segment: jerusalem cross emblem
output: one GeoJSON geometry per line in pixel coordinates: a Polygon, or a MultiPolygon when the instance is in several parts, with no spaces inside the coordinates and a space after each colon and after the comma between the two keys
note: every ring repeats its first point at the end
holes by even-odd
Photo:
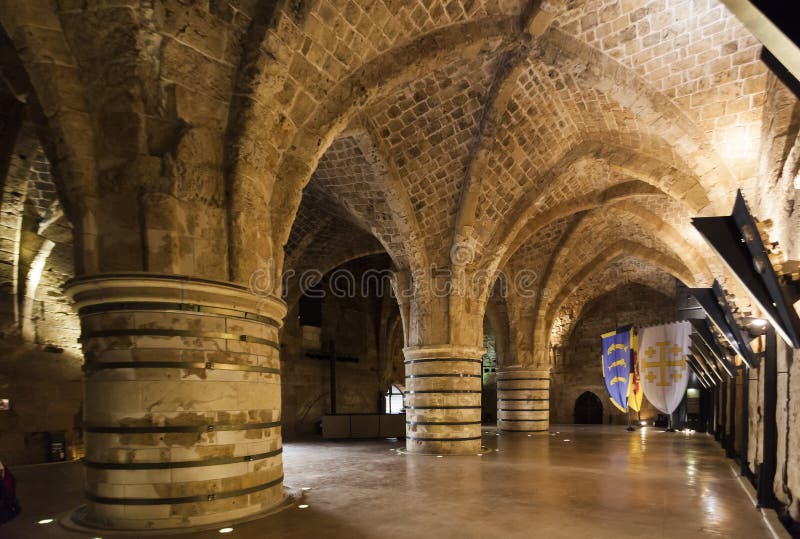
{"type": "MultiPolygon", "coordinates": [[[[657,386],[671,386],[673,382],[677,382],[682,376],[682,372],[674,371],[668,374],[667,370],[671,367],[680,367],[682,370],[685,366],[685,356],[681,355],[682,350],[676,343],[668,350],[669,341],[660,341],[655,343],[658,349],[659,359],[654,361],[648,361],[656,355],[656,351],[651,345],[645,352],[647,359],[642,363],[642,367],[646,370],[659,368],[659,373],[657,386]],[[672,358],[668,358],[668,353],[672,358]]],[[[658,376],[651,370],[649,370],[645,378],[652,384],[658,376]]]]}

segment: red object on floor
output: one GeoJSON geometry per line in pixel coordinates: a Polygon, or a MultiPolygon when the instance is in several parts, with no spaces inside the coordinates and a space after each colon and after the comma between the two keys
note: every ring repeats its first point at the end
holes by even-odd
{"type": "Polygon", "coordinates": [[[16,497],[16,479],[7,467],[5,467],[1,485],[0,486],[0,524],[8,521],[14,518],[20,513],[20,509],[18,501],[16,497]]]}

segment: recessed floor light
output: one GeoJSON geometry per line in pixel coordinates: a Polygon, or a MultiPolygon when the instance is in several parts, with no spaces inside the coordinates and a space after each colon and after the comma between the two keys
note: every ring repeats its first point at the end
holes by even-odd
{"type": "Polygon", "coordinates": [[[218,530],[219,533],[224,534],[230,533],[234,531],[234,528],[230,527],[226,527],[218,530]]]}
{"type": "Polygon", "coordinates": [[[568,439],[565,439],[562,441],[566,442],[570,442],[572,440],[568,439]]]}
{"type": "Polygon", "coordinates": [[[307,504],[302,504],[298,506],[298,508],[303,509],[305,509],[309,507],[309,505],[307,504]]]}
{"type": "Polygon", "coordinates": [[[54,522],[54,519],[50,518],[46,518],[38,521],[37,524],[43,525],[45,524],[49,524],[54,522]]]}
{"type": "Polygon", "coordinates": [[[437,455],[436,458],[443,458],[443,456],[441,455],[437,455]]]}

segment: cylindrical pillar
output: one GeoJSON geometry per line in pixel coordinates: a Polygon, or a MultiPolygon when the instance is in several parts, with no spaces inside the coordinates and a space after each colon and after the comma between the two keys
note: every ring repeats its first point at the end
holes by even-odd
{"type": "Polygon", "coordinates": [[[281,408],[278,331],[286,311],[285,303],[273,297],[258,297],[239,285],[183,277],[139,274],[81,277],[68,283],[67,292],[74,300],[80,316],[86,375],[84,413],[87,508],[78,516],[82,523],[105,528],[139,530],[220,524],[267,510],[284,501],[280,415],[281,408]]]}
{"type": "Polygon", "coordinates": [[[505,432],[547,432],[549,428],[549,395],[550,375],[549,370],[529,370],[518,369],[498,372],[497,377],[498,430],[505,432]]]}
{"type": "Polygon", "coordinates": [[[413,453],[466,454],[479,452],[481,444],[481,404],[482,348],[426,347],[405,348],[406,390],[405,397],[406,413],[407,451],[413,453]]]}

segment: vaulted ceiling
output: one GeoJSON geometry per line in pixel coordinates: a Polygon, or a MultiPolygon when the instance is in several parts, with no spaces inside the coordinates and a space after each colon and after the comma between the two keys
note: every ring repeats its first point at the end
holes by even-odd
{"type": "MultiPolygon", "coordinates": [[[[690,227],[690,217],[728,212],[736,187],[754,190],[768,74],[758,59],[760,44],[718,0],[321,0],[313,2],[186,2],[167,0],[152,4],[36,2],[0,14],[0,22],[15,47],[51,134],[47,143],[68,214],[84,199],[157,193],[153,200],[179,199],[208,214],[207,226],[186,235],[198,267],[211,277],[244,280],[270,257],[285,260],[285,269],[329,269],[351,258],[384,250],[403,271],[456,266],[468,274],[533,270],[543,290],[530,307],[549,328],[580,290],[605,268],[633,257],[623,280],[645,280],[654,268],[690,284],[707,284],[718,272],[717,262],[690,227]],[[211,267],[206,253],[223,253],[211,267]]],[[[134,207],[98,204],[94,217],[100,230],[111,230],[121,208],[136,219],[134,207]]],[[[118,260],[120,267],[145,258],[131,250],[131,260],[118,260]]],[[[102,265],[108,254],[100,251],[88,264],[102,265]]]]}
{"type": "MultiPolygon", "coordinates": [[[[469,247],[468,269],[533,275],[538,294],[525,305],[556,339],[564,333],[564,319],[574,316],[590,300],[610,288],[634,281],[666,292],[673,290],[676,277],[689,285],[706,285],[722,270],[690,223],[690,217],[728,212],[735,187],[749,187],[756,172],[766,80],[765,68],[758,61],[759,44],[717,0],[685,1],[554,0],[545,2],[499,2],[478,10],[472,2],[426,3],[428,9],[411,8],[415,24],[426,21],[428,32],[458,25],[467,33],[469,21],[485,24],[505,16],[516,20],[514,33],[477,37],[480,47],[428,63],[423,57],[398,67],[405,75],[388,79],[349,118],[322,155],[308,186],[317,185],[359,228],[375,237],[399,268],[453,265],[453,247],[469,247]]],[[[424,32],[412,31],[394,43],[395,51],[421,38],[424,32]]],[[[302,203],[297,222],[310,210],[302,203]]]]}

